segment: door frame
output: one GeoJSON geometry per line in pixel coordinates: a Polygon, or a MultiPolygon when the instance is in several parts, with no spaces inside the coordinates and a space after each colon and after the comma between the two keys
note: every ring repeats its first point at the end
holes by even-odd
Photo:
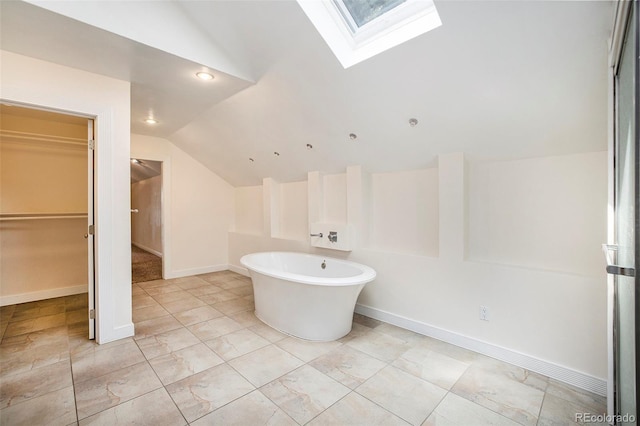
{"type": "Polygon", "coordinates": [[[88,306],[87,311],[87,318],[89,326],[88,339],[95,340],[98,333],[98,327],[96,303],[97,284],[96,273],[96,254],[97,248],[95,244],[95,232],[89,230],[89,226],[93,225],[95,230],[95,218],[96,204],[97,182],[95,178],[95,165],[97,161],[97,150],[95,149],[96,137],[95,128],[97,117],[92,115],[68,111],[60,109],[7,100],[0,98],[1,102],[24,108],[43,111],[84,118],[88,119],[87,142],[87,226],[86,233],[88,252],[87,262],[88,268],[87,281],[88,306]]]}
{"type": "Polygon", "coordinates": [[[171,244],[171,172],[171,156],[146,151],[141,149],[135,149],[132,143],[130,157],[142,160],[158,161],[162,163],[161,174],[161,215],[162,219],[161,226],[162,258],[162,275],[163,279],[175,278],[172,267],[172,258],[170,250],[171,244]]]}
{"type": "MultiPolygon", "coordinates": [[[[615,93],[616,77],[621,58],[632,6],[633,2],[618,0],[616,7],[613,31],[609,48],[608,92],[608,111],[609,115],[608,138],[608,199],[607,244],[615,244],[615,193],[616,135],[617,117],[615,93]]],[[[607,332],[608,372],[607,407],[608,414],[614,418],[617,413],[616,370],[616,340],[615,275],[607,274],[607,308],[608,328],[607,332]]],[[[636,411],[640,406],[640,360],[638,356],[640,352],[640,317],[639,313],[640,301],[640,293],[638,284],[640,272],[640,263],[638,259],[640,252],[640,238],[635,237],[635,289],[635,340],[636,362],[636,411]]],[[[636,234],[640,229],[640,207],[638,193],[640,189],[640,147],[636,147],[634,163],[635,169],[635,182],[634,223],[636,234]]],[[[630,36],[636,39],[635,70],[636,74],[635,99],[640,99],[640,60],[637,53],[640,49],[640,28],[636,24],[636,33],[630,36]]],[[[640,105],[636,104],[636,119],[635,128],[636,140],[640,135],[640,105]]],[[[636,4],[636,14],[640,17],[640,5],[636,4]]]]}

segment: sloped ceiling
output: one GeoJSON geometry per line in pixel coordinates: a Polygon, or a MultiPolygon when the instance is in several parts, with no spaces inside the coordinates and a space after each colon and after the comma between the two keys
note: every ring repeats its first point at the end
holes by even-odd
{"type": "MultiPolygon", "coordinates": [[[[264,176],[285,182],[304,179],[309,171],[340,172],[348,165],[359,164],[373,172],[413,169],[433,166],[439,153],[463,151],[473,158],[505,158],[556,155],[605,150],[607,133],[607,43],[612,24],[613,2],[585,1],[435,1],[443,26],[348,69],[344,70],[295,1],[178,1],[178,7],[197,29],[230,54],[253,78],[256,84],[243,80],[226,95],[212,101],[203,88],[182,92],[197,105],[188,117],[161,134],[235,186],[259,184],[264,176]],[[412,128],[407,121],[415,117],[419,124],[412,128]],[[350,132],[358,135],[356,141],[349,139],[350,132]]],[[[185,101],[169,89],[179,90],[179,84],[152,80],[152,84],[145,84],[143,72],[136,82],[151,92],[168,94],[165,103],[185,101]]],[[[162,64],[183,59],[161,52],[155,62],[162,64]]],[[[136,124],[135,133],[158,135],[158,131],[136,124]]],[[[42,20],[43,31],[58,32],[57,26],[42,20]]],[[[135,58],[119,58],[133,66],[135,58]]],[[[2,48],[16,51],[22,47],[6,47],[3,39],[2,48]]],[[[162,122],[171,123],[172,117],[158,117],[162,122]]],[[[52,22],[60,17],[48,11],[52,22]]]]}

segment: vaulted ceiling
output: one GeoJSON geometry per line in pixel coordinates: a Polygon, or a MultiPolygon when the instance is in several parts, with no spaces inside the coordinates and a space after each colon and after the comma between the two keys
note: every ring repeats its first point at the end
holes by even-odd
{"type": "Polygon", "coordinates": [[[414,169],[433,166],[439,153],[463,151],[473,158],[504,158],[555,155],[605,150],[607,134],[607,54],[614,7],[611,1],[435,1],[443,26],[346,70],[341,66],[295,0],[219,1],[173,1],[0,2],[1,48],[7,50],[132,82],[132,132],[166,138],[235,186],[259,184],[264,176],[287,182],[304,179],[309,171],[338,172],[355,163],[373,172],[414,169]],[[207,69],[217,77],[208,83],[195,79],[194,72],[207,69]],[[160,122],[152,127],[142,122],[151,112],[160,122]],[[408,125],[411,118],[419,120],[416,126],[408,125]]]}

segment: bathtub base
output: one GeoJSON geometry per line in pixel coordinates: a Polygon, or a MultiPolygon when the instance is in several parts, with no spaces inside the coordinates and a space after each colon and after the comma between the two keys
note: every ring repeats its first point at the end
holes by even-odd
{"type": "Polygon", "coordinates": [[[256,317],[269,326],[285,334],[311,341],[332,341],[342,338],[351,331],[355,304],[364,284],[340,287],[311,285],[287,281],[267,276],[251,271],[254,290],[255,310],[256,317]]]}

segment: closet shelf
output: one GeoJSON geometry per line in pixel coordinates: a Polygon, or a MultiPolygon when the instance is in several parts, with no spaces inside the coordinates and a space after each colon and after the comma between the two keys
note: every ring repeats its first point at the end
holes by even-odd
{"type": "Polygon", "coordinates": [[[85,218],[89,217],[87,213],[23,213],[19,214],[0,214],[0,221],[19,220],[33,220],[56,219],[64,219],[85,218]]]}

